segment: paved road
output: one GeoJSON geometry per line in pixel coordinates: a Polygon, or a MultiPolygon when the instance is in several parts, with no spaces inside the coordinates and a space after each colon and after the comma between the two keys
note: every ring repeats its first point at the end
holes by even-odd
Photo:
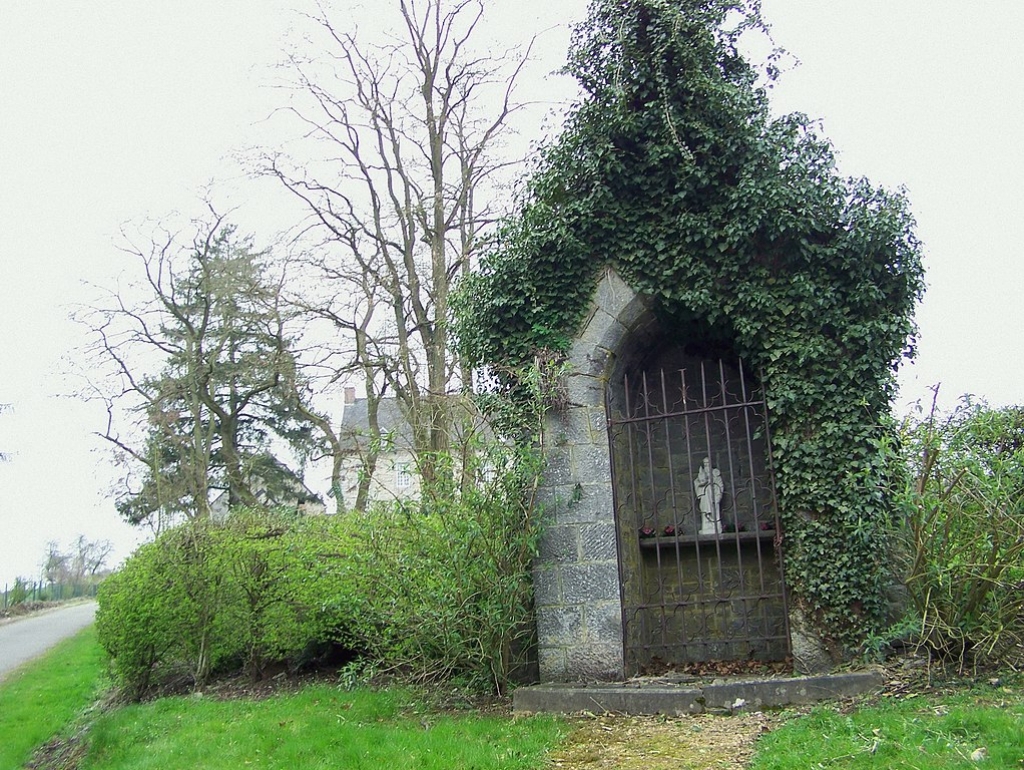
{"type": "Polygon", "coordinates": [[[75,633],[93,622],[96,606],[95,602],[83,603],[30,616],[0,625],[0,681],[9,673],[22,664],[38,656],[63,639],[75,633]]]}

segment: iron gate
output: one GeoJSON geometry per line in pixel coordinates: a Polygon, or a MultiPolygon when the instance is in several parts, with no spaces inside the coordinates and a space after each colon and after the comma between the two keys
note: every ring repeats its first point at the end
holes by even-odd
{"type": "Polygon", "coordinates": [[[672,361],[673,368],[628,373],[617,388],[609,387],[607,408],[618,535],[626,668],[629,675],[659,673],[701,661],[782,660],[789,654],[789,634],[779,526],[763,390],[745,370],[742,363],[682,356],[672,361]]]}

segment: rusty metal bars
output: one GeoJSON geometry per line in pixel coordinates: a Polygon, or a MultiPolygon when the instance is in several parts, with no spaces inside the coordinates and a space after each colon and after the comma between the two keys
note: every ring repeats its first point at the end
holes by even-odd
{"type": "Polygon", "coordinates": [[[620,526],[620,568],[627,557],[624,546],[628,543],[640,560],[621,570],[627,665],[633,672],[690,662],[749,658],[778,659],[788,653],[788,622],[764,396],[749,385],[741,362],[734,366],[719,360],[712,369],[702,360],[690,372],[698,382],[698,396],[688,389],[687,366],[678,371],[678,399],[664,370],[653,380],[643,371],[622,381],[622,413],[613,416],[609,395],[609,445],[612,451],[613,483],[620,526]],[[726,475],[715,535],[701,534],[693,480],[704,456],[726,475]]]}

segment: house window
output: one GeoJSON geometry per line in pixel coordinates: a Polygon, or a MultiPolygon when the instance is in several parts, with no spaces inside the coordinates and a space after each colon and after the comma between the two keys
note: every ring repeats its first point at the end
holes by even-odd
{"type": "Polygon", "coordinates": [[[411,485],[411,476],[408,464],[404,463],[396,466],[396,487],[399,489],[408,489],[411,485]]]}

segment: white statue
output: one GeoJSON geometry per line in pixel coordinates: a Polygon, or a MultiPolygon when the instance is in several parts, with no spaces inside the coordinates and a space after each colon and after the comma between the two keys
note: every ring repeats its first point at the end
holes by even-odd
{"type": "Polygon", "coordinates": [[[694,483],[695,491],[699,501],[701,516],[700,534],[718,534],[722,532],[720,510],[720,505],[723,494],[723,485],[721,471],[716,468],[712,468],[710,458],[705,457],[694,483]]]}

